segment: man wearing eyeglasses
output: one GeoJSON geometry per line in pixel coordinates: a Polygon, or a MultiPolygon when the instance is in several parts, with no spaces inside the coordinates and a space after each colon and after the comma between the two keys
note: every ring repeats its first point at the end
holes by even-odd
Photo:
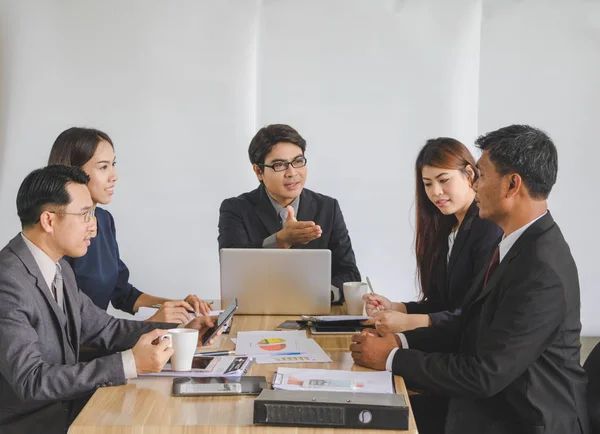
{"type": "Polygon", "coordinates": [[[249,158],[260,185],[257,189],[234,198],[225,199],[220,207],[218,248],[291,248],[330,249],[332,253],[332,302],[341,302],[343,298],[342,287],[344,282],[361,280],[349,235],[337,200],[304,188],[307,175],[306,142],[294,128],[281,124],[273,124],[260,129],[253,138],[248,149],[249,158]]]}
{"type": "MultiPolygon", "coordinates": [[[[82,292],[78,290],[74,274],[63,256],[78,257],[85,255],[90,244],[90,231],[93,226],[93,204],[87,185],[89,178],[80,168],[55,165],[36,170],[25,178],[17,195],[17,208],[23,229],[0,252],[0,433],[65,433],[90,394],[102,386],[121,385],[138,374],[160,371],[173,352],[166,338],[154,345],[154,341],[178,324],[141,322],[114,318],[98,307],[82,292]],[[78,360],[80,344],[113,353],[84,364],[78,360]]],[[[197,317],[185,327],[199,329],[199,346],[206,330],[214,325],[212,317],[197,317]]]]}

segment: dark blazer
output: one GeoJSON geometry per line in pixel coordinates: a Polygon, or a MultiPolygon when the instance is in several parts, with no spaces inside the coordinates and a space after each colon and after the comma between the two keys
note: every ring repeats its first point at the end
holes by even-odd
{"type": "MultiPolygon", "coordinates": [[[[292,248],[313,249],[330,249],[332,254],[332,284],[340,289],[341,296],[343,297],[342,287],[344,282],[355,281],[360,281],[361,277],[356,262],[349,235],[337,200],[327,196],[313,192],[304,188],[301,194],[298,213],[296,217],[298,221],[312,221],[321,226],[323,232],[320,238],[314,240],[304,245],[293,246],[292,248]]],[[[220,208],[218,241],[219,249],[226,248],[262,248],[263,240],[282,229],[281,223],[264,187],[260,185],[257,189],[234,198],[230,198],[223,201],[220,208]]]]}
{"type": "Polygon", "coordinates": [[[64,289],[64,313],[56,303],[31,252],[19,233],[0,253],[0,433],[65,433],[68,426],[71,405],[78,398],[88,395],[99,387],[125,384],[125,379],[121,354],[116,353],[85,363],[78,362],[78,352],[80,345],[90,346],[113,352],[132,348],[142,334],[157,328],[171,328],[174,324],[160,323],[149,323],[116,319],[94,305],[90,299],[77,288],[74,274],[66,261],[61,259],[64,289]]]}
{"type": "Polygon", "coordinates": [[[580,294],[577,270],[568,245],[551,215],[547,213],[524,232],[505,256],[484,288],[483,281],[487,270],[482,270],[465,298],[465,305],[461,315],[454,318],[451,324],[443,328],[433,327],[418,329],[404,333],[410,349],[397,351],[393,360],[393,373],[404,377],[409,388],[450,398],[445,429],[446,434],[487,433],[567,434],[590,433],[586,404],[587,377],[580,364],[580,294]]]}
{"type": "Polygon", "coordinates": [[[588,410],[591,424],[591,434],[600,434],[600,344],[596,344],[596,345],[587,358],[583,366],[588,376],[589,380],[587,391],[588,410]]]}
{"type": "Polygon", "coordinates": [[[479,217],[477,204],[473,202],[466,214],[457,234],[449,260],[447,260],[448,250],[447,240],[436,265],[437,283],[430,291],[427,298],[419,302],[405,303],[408,314],[429,314],[433,326],[443,325],[449,321],[452,315],[459,314],[465,295],[472,285],[475,278],[483,268],[488,268],[487,255],[495,248],[498,238],[503,234],[502,229],[492,222],[479,217]]]}

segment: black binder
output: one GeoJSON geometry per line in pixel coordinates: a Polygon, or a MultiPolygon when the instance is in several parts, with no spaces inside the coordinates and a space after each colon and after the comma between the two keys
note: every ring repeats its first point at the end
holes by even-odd
{"type": "Polygon", "coordinates": [[[269,390],[264,389],[254,402],[254,424],[260,424],[286,426],[341,427],[352,428],[407,430],[409,425],[409,410],[404,395],[388,394],[342,392],[269,390]]]}

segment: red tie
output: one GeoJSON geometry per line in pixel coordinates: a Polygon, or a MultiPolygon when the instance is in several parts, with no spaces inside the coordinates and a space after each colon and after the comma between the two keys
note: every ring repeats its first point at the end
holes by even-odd
{"type": "Polygon", "coordinates": [[[500,259],[499,247],[497,247],[494,252],[494,254],[491,261],[486,274],[484,282],[484,287],[486,286],[488,281],[491,277],[498,265],[499,265],[500,259]]]}

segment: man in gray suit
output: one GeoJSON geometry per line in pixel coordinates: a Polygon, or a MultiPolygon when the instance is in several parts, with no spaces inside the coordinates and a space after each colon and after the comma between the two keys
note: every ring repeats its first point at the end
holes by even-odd
{"type": "MultiPolygon", "coordinates": [[[[79,257],[85,254],[90,243],[90,232],[93,228],[94,205],[86,185],[89,179],[81,169],[67,166],[50,166],[31,172],[23,182],[17,196],[17,207],[23,230],[0,253],[0,432],[64,433],[90,395],[99,387],[120,385],[142,373],[159,372],[173,352],[166,339],[155,344],[155,340],[178,324],[150,323],[116,319],[97,307],[86,295],[78,290],[73,272],[63,256],[79,257]],[[79,345],[95,347],[113,354],[85,363],[78,362],[79,345]]],[[[212,327],[214,318],[198,317],[186,326],[198,329],[200,340],[208,328],[212,327]]]]}

